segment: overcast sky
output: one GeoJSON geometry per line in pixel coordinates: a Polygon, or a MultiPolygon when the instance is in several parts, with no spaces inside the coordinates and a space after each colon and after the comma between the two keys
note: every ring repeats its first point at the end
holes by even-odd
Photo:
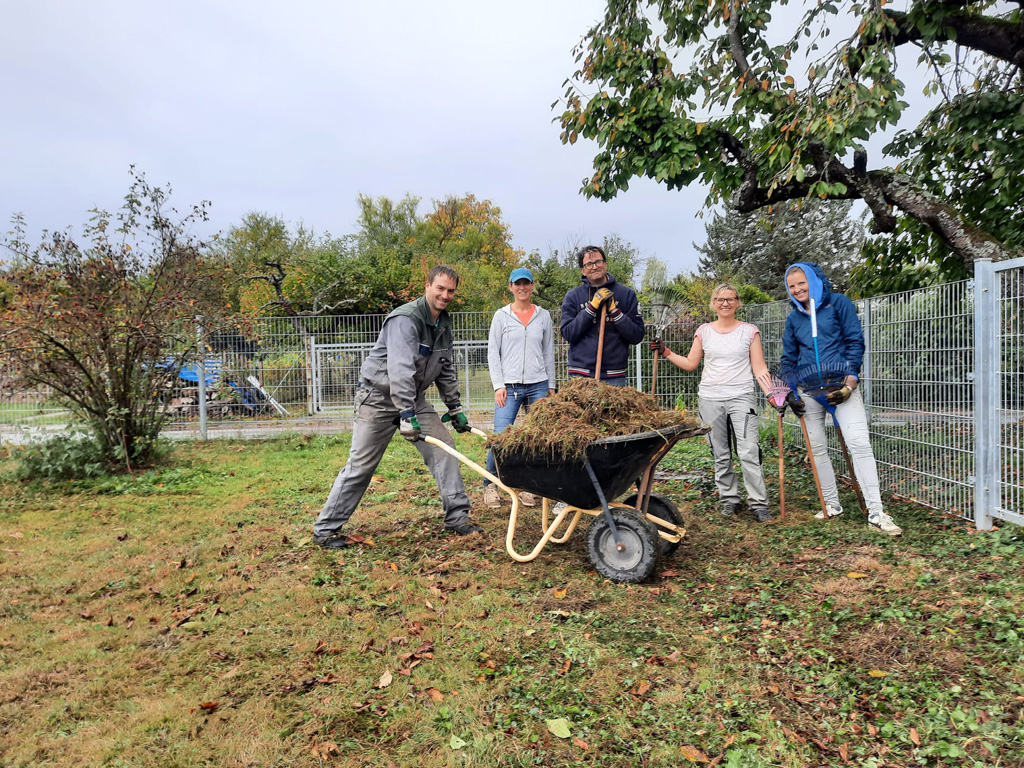
{"type": "Polygon", "coordinates": [[[612,204],[585,200],[578,191],[591,166],[594,144],[561,145],[551,103],[563,95],[562,81],[575,69],[571,49],[602,12],[602,1],[519,0],[505,4],[451,0],[364,3],[339,0],[181,0],[159,3],[130,0],[35,0],[6,4],[0,38],[4,117],[0,122],[0,218],[24,212],[32,231],[82,225],[92,207],[117,209],[129,183],[128,168],[133,163],[155,184],[171,183],[178,206],[210,199],[215,229],[227,229],[249,211],[265,212],[339,236],[356,231],[356,194],[422,197],[421,214],[430,210],[430,200],[469,192],[500,205],[517,246],[545,254],[569,240],[597,241],[613,232],[668,263],[670,273],[697,268],[692,241],[704,241],[704,220],[696,218],[706,193],[699,188],[673,193],[652,183],[639,182],[612,204]]]}

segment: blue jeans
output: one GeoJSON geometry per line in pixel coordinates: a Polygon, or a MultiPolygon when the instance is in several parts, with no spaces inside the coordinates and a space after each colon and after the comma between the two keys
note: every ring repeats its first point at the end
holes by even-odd
{"type": "MultiPolygon", "coordinates": [[[[500,434],[509,426],[513,424],[521,407],[526,406],[527,410],[533,404],[548,395],[549,383],[545,381],[529,384],[506,384],[506,402],[504,406],[495,406],[494,419],[494,434],[500,434]]],[[[485,468],[492,474],[496,474],[496,466],[493,451],[489,451],[485,468]]],[[[484,486],[489,485],[490,481],[484,478],[484,486]]]]}
{"type": "MultiPolygon", "coordinates": [[[[629,386],[628,377],[623,376],[621,377],[601,379],[601,382],[608,385],[623,387],[629,386]]],[[[591,378],[589,377],[584,377],[579,374],[570,374],[570,378],[591,378]]]]}

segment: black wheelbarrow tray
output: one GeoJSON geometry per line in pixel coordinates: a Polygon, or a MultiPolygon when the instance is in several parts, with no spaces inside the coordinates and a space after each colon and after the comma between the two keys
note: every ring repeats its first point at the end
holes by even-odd
{"type": "MultiPolygon", "coordinates": [[[[655,467],[679,440],[707,433],[709,426],[695,428],[687,423],[630,435],[600,438],[590,443],[583,457],[563,460],[542,460],[494,448],[497,477],[455,449],[431,437],[423,438],[436,447],[441,448],[506,492],[512,501],[505,550],[515,561],[528,562],[536,558],[548,542],[565,544],[584,515],[596,518],[587,531],[587,550],[595,570],[613,581],[635,583],[649,579],[657,569],[661,558],[675,551],[686,532],[677,506],[668,498],[651,493],[655,467]],[[518,554],[513,545],[521,502],[517,491],[527,491],[543,498],[541,509],[541,538],[528,554],[518,554]],[[635,486],[637,491],[621,502],[612,501],[635,486]],[[551,501],[563,503],[551,517],[551,501]]],[[[473,433],[485,439],[487,434],[474,428],[473,433]]]]}

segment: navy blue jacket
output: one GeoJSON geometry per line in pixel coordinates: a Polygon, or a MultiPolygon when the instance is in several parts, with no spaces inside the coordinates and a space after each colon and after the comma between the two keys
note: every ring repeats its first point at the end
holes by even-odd
{"type": "Polygon", "coordinates": [[[570,290],[562,301],[560,334],[570,345],[568,364],[568,374],[594,377],[600,329],[597,322],[599,316],[587,306],[594,293],[601,288],[611,288],[619,312],[607,317],[601,375],[602,379],[626,377],[630,345],[639,343],[644,337],[644,323],[638,309],[638,300],[634,291],[627,286],[617,283],[613,275],[607,274],[606,282],[598,287],[591,286],[586,278],[582,278],[582,284],[570,290]]]}
{"type": "Polygon", "coordinates": [[[816,263],[795,263],[787,269],[787,276],[792,269],[801,269],[807,277],[810,298],[814,301],[818,333],[816,355],[810,311],[790,295],[790,299],[795,308],[787,317],[784,331],[781,367],[783,371],[812,369],[830,372],[842,371],[859,378],[865,350],[863,331],[853,302],[843,294],[832,293],[830,282],[816,263]]]}

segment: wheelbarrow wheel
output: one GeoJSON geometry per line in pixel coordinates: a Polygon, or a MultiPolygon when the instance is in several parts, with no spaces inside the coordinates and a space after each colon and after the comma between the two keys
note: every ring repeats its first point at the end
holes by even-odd
{"type": "MultiPolygon", "coordinates": [[[[683,518],[676,505],[669,498],[655,494],[651,494],[648,504],[648,513],[681,527],[684,523],[683,518]]],[[[673,554],[678,548],[681,542],[671,542],[659,537],[662,558],[673,554]]],[[[637,501],[637,495],[634,494],[622,502],[628,506],[635,506],[637,501]]]]}
{"type": "Polygon", "coordinates": [[[660,539],[653,524],[636,511],[616,507],[611,513],[624,549],[619,551],[610,527],[602,515],[591,524],[587,534],[587,548],[590,559],[598,573],[616,582],[633,583],[643,582],[651,577],[657,568],[661,554],[660,539]]]}

